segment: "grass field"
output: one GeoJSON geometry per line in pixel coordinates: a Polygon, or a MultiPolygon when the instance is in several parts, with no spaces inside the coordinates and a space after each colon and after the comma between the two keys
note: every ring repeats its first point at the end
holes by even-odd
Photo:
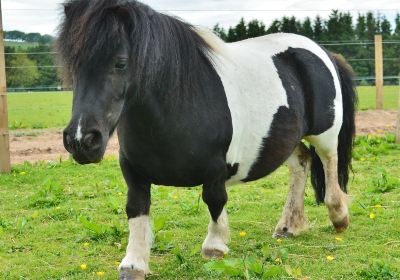
{"type": "MultiPolygon", "coordinates": [[[[230,252],[223,261],[206,261],[200,257],[200,246],[206,235],[208,216],[207,208],[203,202],[199,202],[201,188],[185,189],[157,186],[152,186],[152,216],[155,232],[155,243],[152,250],[151,267],[153,273],[149,279],[400,279],[400,169],[399,164],[400,146],[395,144],[393,134],[382,138],[372,136],[358,138],[354,156],[354,166],[355,178],[351,179],[349,187],[352,198],[350,229],[342,234],[336,234],[330,224],[325,207],[315,205],[311,186],[307,190],[305,207],[311,228],[300,236],[292,239],[276,240],[271,237],[285,201],[288,187],[288,172],[286,167],[282,167],[266,179],[229,188],[228,208],[231,230],[230,252]]],[[[13,167],[12,175],[0,175],[0,279],[117,279],[117,266],[124,254],[127,238],[127,224],[124,212],[126,188],[116,160],[110,158],[97,165],[79,166],[71,161],[17,165],[13,167]]]]}
{"type": "MultiPolygon", "coordinates": [[[[62,127],[66,125],[69,119],[71,112],[72,95],[69,93],[52,92],[48,93],[27,93],[9,94],[9,123],[10,129],[33,128],[33,129],[42,128],[62,127]]],[[[363,110],[374,109],[375,105],[375,87],[358,87],[359,99],[359,110],[363,110]]],[[[384,109],[396,109],[398,105],[397,101],[397,97],[400,90],[398,86],[385,86],[385,98],[384,109]]]]}

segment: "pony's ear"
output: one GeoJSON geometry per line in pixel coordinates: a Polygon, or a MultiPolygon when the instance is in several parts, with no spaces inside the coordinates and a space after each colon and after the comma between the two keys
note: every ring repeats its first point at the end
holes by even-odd
{"type": "Polygon", "coordinates": [[[69,2],[64,4],[63,5],[64,9],[64,13],[67,18],[69,17],[72,4],[69,2]]]}

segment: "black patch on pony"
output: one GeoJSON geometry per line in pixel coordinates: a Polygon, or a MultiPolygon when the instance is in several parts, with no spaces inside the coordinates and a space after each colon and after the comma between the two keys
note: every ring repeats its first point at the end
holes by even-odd
{"type": "Polygon", "coordinates": [[[289,49],[274,56],[273,60],[287,95],[289,108],[284,106],[280,107],[274,117],[268,136],[263,141],[263,147],[260,152],[258,159],[253,165],[249,172],[248,176],[243,180],[245,182],[255,180],[263,177],[269,174],[278,168],[292,153],[295,148],[304,136],[309,135],[317,135],[322,133],[332,127],[334,120],[334,115],[333,104],[336,94],[332,75],[323,61],[317,56],[308,50],[299,48],[289,48],[289,49]]]}

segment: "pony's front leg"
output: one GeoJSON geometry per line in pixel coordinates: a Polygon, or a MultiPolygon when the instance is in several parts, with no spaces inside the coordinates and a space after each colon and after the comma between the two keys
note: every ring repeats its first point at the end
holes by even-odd
{"type": "Polygon", "coordinates": [[[153,237],[149,218],[150,202],[150,183],[146,182],[134,174],[128,161],[122,156],[120,158],[120,165],[126,182],[128,186],[128,193],[126,211],[129,221],[129,241],[126,251],[126,255],[123,259],[119,267],[119,280],[138,280],[145,279],[145,274],[149,273],[149,262],[151,246],[153,237]]]}
{"type": "Polygon", "coordinates": [[[210,214],[210,220],[208,228],[208,234],[202,246],[202,253],[205,258],[223,258],[228,251],[227,243],[229,239],[229,230],[227,214],[224,207],[227,201],[227,195],[225,187],[225,176],[211,183],[203,185],[203,192],[202,196],[204,201],[208,206],[210,214]]]}

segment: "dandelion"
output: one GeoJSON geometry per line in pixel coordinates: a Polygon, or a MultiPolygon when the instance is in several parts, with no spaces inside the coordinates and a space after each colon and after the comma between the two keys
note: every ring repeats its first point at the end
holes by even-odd
{"type": "Polygon", "coordinates": [[[242,238],[246,236],[248,234],[244,231],[241,231],[239,234],[241,238],[242,236],[242,238]]]}
{"type": "Polygon", "coordinates": [[[178,199],[178,196],[177,195],[173,195],[172,197],[174,200],[178,199]]]}
{"type": "Polygon", "coordinates": [[[39,214],[36,210],[35,212],[32,213],[31,217],[34,219],[38,218],[39,214]]]}
{"type": "Polygon", "coordinates": [[[83,242],[83,247],[86,248],[88,248],[90,245],[90,243],[86,242],[84,244],[83,242]]]}
{"type": "Polygon", "coordinates": [[[119,192],[118,195],[121,196],[124,194],[121,192],[119,192]]]}
{"type": "Polygon", "coordinates": [[[275,260],[276,263],[280,263],[281,261],[281,260],[278,256],[275,260]]]}
{"type": "Polygon", "coordinates": [[[98,271],[97,273],[96,271],[96,275],[100,277],[103,277],[105,274],[106,273],[102,271],[98,271]]]}
{"type": "Polygon", "coordinates": [[[343,241],[344,240],[340,237],[335,237],[335,240],[339,241],[343,241]]]}
{"type": "Polygon", "coordinates": [[[380,204],[378,204],[374,206],[377,210],[378,209],[382,208],[382,205],[380,204]]]}
{"type": "Polygon", "coordinates": [[[18,174],[22,176],[26,175],[26,172],[21,172],[18,174]]]}
{"type": "Polygon", "coordinates": [[[333,256],[329,255],[325,257],[327,258],[326,259],[329,261],[332,261],[336,258],[333,256]]]}
{"type": "Polygon", "coordinates": [[[80,265],[80,267],[82,270],[86,270],[88,266],[86,266],[88,265],[84,263],[80,265]]]}
{"type": "Polygon", "coordinates": [[[374,213],[370,213],[369,218],[371,219],[375,219],[376,215],[374,213]]]}
{"type": "Polygon", "coordinates": [[[366,160],[363,156],[362,158],[361,156],[360,161],[365,161],[366,160]]]}
{"type": "Polygon", "coordinates": [[[282,243],[283,240],[281,239],[277,239],[276,242],[278,243],[282,243]]]}
{"type": "Polygon", "coordinates": [[[115,261],[114,264],[115,266],[119,267],[120,266],[120,262],[119,261],[115,261]]]}

